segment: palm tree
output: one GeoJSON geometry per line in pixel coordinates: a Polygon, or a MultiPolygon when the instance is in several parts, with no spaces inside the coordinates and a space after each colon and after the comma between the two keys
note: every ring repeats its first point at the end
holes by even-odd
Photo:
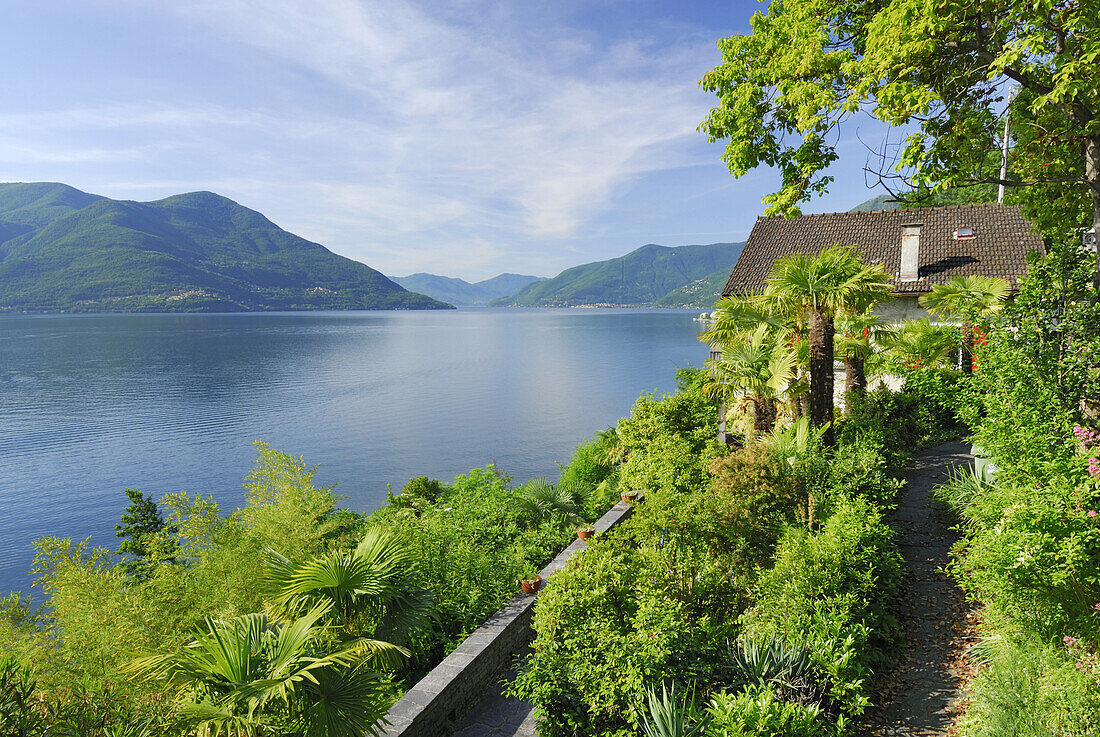
{"type": "Polygon", "coordinates": [[[178,687],[182,701],[178,714],[181,723],[200,737],[263,737],[267,735],[304,734],[320,737],[348,737],[365,734],[377,735],[387,700],[381,675],[372,665],[390,665],[409,653],[402,648],[383,642],[362,640],[334,649],[328,628],[321,623],[333,605],[321,602],[290,623],[271,622],[264,614],[250,614],[224,621],[208,620],[197,638],[180,651],[142,657],[129,664],[129,672],[165,680],[178,687]]]}
{"type": "Polygon", "coordinates": [[[429,594],[411,583],[416,568],[417,553],[404,539],[390,531],[379,528],[370,528],[355,549],[349,552],[329,552],[297,564],[273,550],[266,551],[265,560],[271,598],[268,604],[274,615],[287,621],[320,604],[328,604],[329,622],[344,639],[358,635],[363,621],[370,622],[373,636],[400,643],[407,635],[425,622],[430,612],[432,603],[429,594]]]}
{"type": "Polygon", "coordinates": [[[807,324],[809,339],[809,415],[812,426],[825,427],[823,443],[832,445],[834,332],[834,320],[840,314],[865,312],[876,302],[887,298],[890,294],[890,279],[880,264],[865,265],[853,247],[834,246],[814,255],[796,254],[777,260],[769,277],[763,298],[772,308],[771,313],[792,315],[798,325],[807,324]]]}
{"type": "Polygon", "coordinates": [[[845,366],[845,394],[846,408],[850,409],[853,396],[865,394],[867,382],[866,361],[875,354],[875,342],[882,339],[890,330],[884,326],[880,318],[872,313],[866,312],[861,314],[841,316],[836,323],[836,332],[834,340],[835,353],[841,356],[845,366]]]}
{"type": "Polygon", "coordinates": [[[881,343],[904,364],[909,368],[936,367],[945,363],[956,345],[951,331],[924,318],[925,319],[907,321],[895,327],[892,331],[881,336],[881,343]]]}
{"type": "Polygon", "coordinates": [[[973,369],[974,323],[983,317],[990,316],[1001,309],[1011,289],[1010,284],[1003,279],[974,275],[952,277],[944,284],[934,285],[929,293],[920,297],[919,304],[934,314],[960,319],[962,335],[962,370],[969,374],[973,369]]]}
{"type": "Polygon", "coordinates": [[[708,372],[712,380],[703,386],[703,391],[712,399],[726,401],[731,392],[744,391],[752,408],[753,431],[755,435],[765,434],[771,431],[776,421],[778,398],[794,379],[796,354],[787,341],[764,323],[738,341],[731,341],[724,345],[719,359],[708,362],[708,372]]]}
{"type": "Polygon", "coordinates": [[[719,300],[717,308],[713,313],[713,322],[709,328],[701,332],[699,337],[702,342],[717,346],[742,339],[744,335],[764,324],[777,331],[789,333],[789,323],[784,316],[772,314],[769,310],[769,306],[760,296],[735,296],[719,300]]]}
{"type": "Polygon", "coordinates": [[[579,514],[584,508],[587,495],[583,489],[567,484],[551,485],[544,477],[535,477],[524,486],[517,500],[517,506],[520,521],[531,527],[537,527],[545,523],[558,526],[583,524],[584,520],[579,514]]]}

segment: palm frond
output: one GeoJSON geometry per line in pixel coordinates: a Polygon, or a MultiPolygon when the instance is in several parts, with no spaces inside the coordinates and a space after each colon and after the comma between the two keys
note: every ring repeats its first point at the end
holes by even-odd
{"type": "Polygon", "coordinates": [[[567,485],[553,486],[543,477],[537,477],[522,487],[516,501],[516,507],[520,522],[535,527],[545,523],[563,526],[580,524],[584,520],[579,516],[587,497],[585,490],[567,485]]]}
{"type": "Polygon", "coordinates": [[[385,724],[384,709],[387,694],[380,674],[362,665],[324,672],[315,684],[310,687],[310,698],[307,705],[299,714],[297,719],[300,733],[309,737],[360,737],[364,735],[378,736],[385,724]]]}
{"type": "Polygon", "coordinates": [[[903,362],[915,366],[935,367],[943,364],[956,348],[956,340],[952,332],[942,326],[934,324],[926,318],[921,320],[911,320],[898,325],[893,332],[882,336],[881,343],[903,362]]]}
{"type": "Polygon", "coordinates": [[[946,283],[933,285],[930,292],[919,298],[919,304],[934,314],[973,319],[994,314],[1001,309],[1011,290],[1011,285],[1003,279],[978,275],[953,276],[946,283]]]}

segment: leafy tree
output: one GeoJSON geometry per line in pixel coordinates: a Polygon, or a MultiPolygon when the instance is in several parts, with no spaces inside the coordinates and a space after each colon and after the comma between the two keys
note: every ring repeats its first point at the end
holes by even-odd
{"type": "Polygon", "coordinates": [[[911,184],[932,185],[937,189],[995,182],[1018,188],[1025,210],[1050,236],[1090,222],[1100,227],[1100,8],[1095,0],[1039,0],[1027,3],[998,0],[774,0],[766,12],[752,16],[752,33],[719,40],[723,63],[703,76],[701,87],[717,95],[718,102],[699,127],[712,140],[729,140],[722,157],[735,177],[762,164],[778,168],[782,176],[781,190],[764,198],[769,213],[797,214],[798,204],[825,190],[831,180],[824,171],[838,156],[834,142],[840,125],[863,109],[892,126],[908,126],[898,165],[911,184]],[[1012,105],[1013,176],[1002,179],[999,172],[1003,120],[999,112],[1009,80],[1021,90],[1012,105]]]}
{"type": "Polygon", "coordinates": [[[880,264],[866,266],[852,247],[834,246],[815,255],[795,254],[777,260],[768,279],[764,297],[777,313],[792,315],[797,323],[808,325],[809,343],[809,417],[812,425],[826,428],[823,438],[827,446],[832,444],[834,335],[834,321],[839,314],[865,312],[877,301],[888,297],[890,293],[889,278],[880,264]]]}
{"type": "Polygon", "coordinates": [[[972,373],[975,324],[980,318],[987,317],[1001,310],[1010,290],[1010,284],[1003,279],[974,275],[954,276],[944,284],[933,285],[931,292],[920,297],[919,303],[934,314],[962,318],[962,368],[965,373],[972,373]]]}
{"type": "Polygon", "coordinates": [[[148,577],[150,560],[154,553],[154,548],[159,547],[158,556],[161,560],[170,560],[177,547],[176,543],[169,537],[158,535],[166,531],[170,532],[151,495],[145,495],[137,489],[126,488],[125,492],[131,502],[121,515],[120,524],[116,525],[116,537],[123,538],[116,554],[133,556],[122,564],[123,569],[129,574],[143,578],[148,577]]]}

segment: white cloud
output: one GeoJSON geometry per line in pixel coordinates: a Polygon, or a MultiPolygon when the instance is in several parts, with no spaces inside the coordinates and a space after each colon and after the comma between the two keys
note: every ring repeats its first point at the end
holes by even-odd
{"type": "Polygon", "coordinates": [[[568,235],[637,173],[686,161],[671,161],[668,148],[696,140],[695,126],[707,107],[693,85],[703,67],[696,49],[669,52],[636,42],[598,49],[553,29],[501,29],[476,21],[460,28],[408,3],[325,0],[319,2],[215,1],[182,6],[188,18],[302,68],[361,96],[373,119],[388,123],[378,134],[373,160],[389,164],[373,188],[393,186],[411,188],[413,197],[440,198],[432,183],[443,183],[465,202],[466,215],[491,214],[490,202],[509,201],[522,208],[524,235],[568,235]],[[589,60],[588,68],[577,68],[577,60],[589,60]]]}
{"type": "Polygon", "coordinates": [[[502,268],[512,269],[503,252],[515,244],[561,243],[555,255],[543,254],[545,273],[569,264],[564,241],[586,231],[633,182],[649,173],[699,164],[701,136],[694,129],[709,105],[694,83],[716,59],[711,38],[676,36],[681,46],[661,45],[650,38],[606,39],[587,29],[527,26],[509,6],[462,3],[436,7],[392,0],[202,0],[155,6],[136,1],[129,4],[133,23],[164,27],[149,16],[169,14],[179,33],[232,52],[227,58],[247,57],[252,83],[247,102],[199,85],[164,91],[151,81],[140,93],[104,95],[102,102],[0,114],[0,164],[40,162],[44,173],[111,196],[128,196],[122,188],[159,197],[173,192],[145,182],[183,185],[181,189],[213,189],[263,211],[282,226],[386,270],[470,268],[500,258],[502,268]],[[66,174],[64,161],[87,165],[66,174]],[[145,164],[140,174],[126,162],[145,164]]]}

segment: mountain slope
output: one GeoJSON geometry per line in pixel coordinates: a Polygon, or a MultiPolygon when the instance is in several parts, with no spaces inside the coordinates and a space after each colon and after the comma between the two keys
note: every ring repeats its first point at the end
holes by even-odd
{"type": "Polygon", "coordinates": [[[446,308],[444,304],[425,296],[408,292],[366,265],[334,254],[321,246],[279,228],[261,214],[211,192],[195,192],[146,203],[110,200],[55,183],[0,184],[0,309],[61,311],[229,311],[286,309],[341,309],[446,308]]]}
{"type": "Polygon", "coordinates": [[[530,284],[515,295],[493,303],[521,306],[632,305],[652,305],[675,289],[723,269],[732,270],[744,243],[718,243],[713,244],[672,247],[648,244],[622,257],[583,265],[567,269],[551,280],[530,284]]]}
{"type": "Polygon", "coordinates": [[[403,277],[389,277],[406,289],[430,296],[435,299],[457,305],[484,305],[495,299],[512,295],[528,284],[544,280],[546,278],[505,273],[473,284],[461,279],[426,273],[417,273],[403,277]]]}
{"type": "Polygon", "coordinates": [[[722,268],[700,279],[692,281],[673,290],[655,302],[653,306],[675,308],[690,308],[711,309],[719,299],[732,271],[732,266],[722,268]]]}
{"type": "Polygon", "coordinates": [[[529,284],[536,282],[547,281],[548,277],[539,277],[510,273],[502,273],[495,277],[475,283],[474,286],[480,289],[489,296],[489,300],[510,296],[515,294],[529,284]]]}
{"type": "Polygon", "coordinates": [[[891,195],[878,195],[859,204],[852,208],[849,212],[864,212],[884,210],[892,210],[901,208],[902,204],[891,195]]]}

